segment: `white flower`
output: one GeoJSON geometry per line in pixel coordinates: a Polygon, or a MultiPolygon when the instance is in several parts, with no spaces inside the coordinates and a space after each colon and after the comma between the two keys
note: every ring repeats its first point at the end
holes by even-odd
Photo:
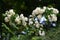
{"type": "Polygon", "coordinates": [[[20,16],[21,20],[25,20],[24,17],[23,13],[22,15],[21,13],[20,16]]]}
{"type": "Polygon", "coordinates": [[[4,20],[6,21],[4,22],[9,22],[9,18],[7,17],[6,16],[4,20]]]}
{"type": "Polygon", "coordinates": [[[10,16],[12,15],[7,15],[8,18],[12,17],[10,16]]]}
{"type": "Polygon", "coordinates": [[[44,36],[45,36],[45,31],[43,31],[39,30],[39,35],[44,36]]]}
{"type": "Polygon", "coordinates": [[[20,19],[18,15],[15,20],[16,23],[19,24],[20,24],[20,19]]]}
{"type": "Polygon", "coordinates": [[[29,18],[29,21],[32,21],[32,18],[29,18]]]}
{"type": "Polygon", "coordinates": [[[23,26],[26,26],[27,24],[24,19],[22,22],[23,26]]]}
{"type": "Polygon", "coordinates": [[[40,14],[43,14],[45,11],[45,9],[40,9],[39,13],[40,11],[40,14]]]}
{"type": "Polygon", "coordinates": [[[26,24],[26,19],[22,19],[22,25],[25,26],[26,26],[27,22],[26,24]]]}
{"type": "Polygon", "coordinates": [[[36,25],[38,22],[39,21],[35,21],[36,25]]]}
{"type": "Polygon", "coordinates": [[[59,12],[59,10],[55,8],[51,7],[52,8],[48,8],[48,10],[53,10],[54,15],[55,14],[58,14],[59,12]]]}
{"type": "Polygon", "coordinates": [[[13,9],[10,9],[9,12],[14,12],[13,9]]]}
{"type": "Polygon", "coordinates": [[[41,9],[42,8],[38,7],[35,9],[37,12],[37,14],[39,14],[41,9]]]}
{"type": "Polygon", "coordinates": [[[49,10],[53,10],[54,8],[53,7],[49,8],[50,7],[46,8],[49,10]]]}
{"type": "Polygon", "coordinates": [[[43,28],[40,28],[40,30],[43,30],[43,28]]]}
{"type": "Polygon", "coordinates": [[[34,25],[37,27],[35,28],[39,28],[40,27],[39,23],[34,25]]]}
{"type": "Polygon", "coordinates": [[[25,21],[28,21],[28,19],[29,18],[25,17],[25,21]]]}
{"type": "Polygon", "coordinates": [[[33,17],[33,15],[29,15],[29,17],[33,17]]]}
{"type": "Polygon", "coordinates": [[[57,21],[57,18],[55,14],[50,14],[52,15],[48,15],[48,18],[50,22],[55,21],[57,21]]]}
{"type": "Polygon", "coordinates": [[[5,14],[6,15],[10,12],[8,11],[6,11],[5,14]]]}
{"type": "Polygon", "coordinates": [[[36,15],[35,12],[32,12],[32,16],[35,16],[36,15]]]}
{"type": "Polygon", "coordinates": [[[37,18],[40,19],[41,19],[42,15],[38,15],[37,18]]]}
{"type": "Polygon", "coordinates": [[[43,8],[45,11],[47,7],[45,6],[43,8]]]}
{"type": "Polygon", "coordinates": [[[39,14],[38,10],[33,10],[32,15],[34,16],[38,14],[39,14]]]}
{"type": "Polygon", "coordinates": [[[39,7],[37,7],[36,10],[38,13],[38,14],[42,14],[46,11],[45,10],[39,7]]]}
{"type": "Polygon", "coordinates": [[[33,21],[31,21],[30,20],[29,25],[33,24],[33,21]]]}
{"type": "Polygon", "coordinates": [[[39,7],[38,7],[34,10],[33,10],[32,14],[33,16],[44,13],[45,11],[46,10],[39,7]]]}
{"type": "Polygon", "coordinates": [[[51,14],[52,20],[53,21],[57,21],[57,18],[55,14],[51,14]]]}
{"type": "Polygon", "coordinates": [[[15,15],[15,11],[14,13],[13,9],[10,9],[9,11],[10,15],[15,15]]]}
{"type": "Polygon", "coordinates": [[[21,14],[20,13],[20,17],[23,17],[25,15],[21,14]]]}
{"type": "Polygon", "coordinates": [[[35,24],[36,28],[39,28],[40,25],[38,21],[35,21],[35,24]]]}
{"type": "Polygon", "coordinates": [[[32,19],[29,19],[29,25],[33,24],[33,23],[32,19]]]}
{"type": "Polygon", "coordinates": [[[13,15],[15,15],[15,11],[14,13],[13,9],[8,10],[10,11],[6,11],[5,16],[6,14],[8,18],[9,16],[9,18],[13,15]]]}
{"type": "Polygon", "coordinates": [[[57,9],[53,9],[53,13],[58,14],[59,12],[59,10],[57,9]]]}

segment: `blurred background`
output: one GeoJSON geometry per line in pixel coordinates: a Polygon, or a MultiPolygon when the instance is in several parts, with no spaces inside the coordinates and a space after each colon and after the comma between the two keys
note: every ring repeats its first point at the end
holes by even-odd
{"type": "Polygon", "coordinates": [[[35,9],[35,8],[41,6],[39,7],[46,6],[50,6],[48,7],[52,6],[60,10],[60,0],[0,0],[0,12],[3,13],[7,10],[11,9],[15,9],[16,13],[20,13],[18,14],[22,13],[26,16],[29,16],[27,15],[31,14],[32,10],[35,9]]]}

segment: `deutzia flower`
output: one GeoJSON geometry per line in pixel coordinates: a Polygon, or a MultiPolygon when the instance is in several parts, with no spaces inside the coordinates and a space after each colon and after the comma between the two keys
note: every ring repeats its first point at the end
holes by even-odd
{"type": "Polygon", "coordinates": [[[58,9],[53,9],[53,13],[58,14],[59,13],[58,9]]]}
{"type": "Polygon", "coordinates": [[[26,26],[26,24],[27,24],[25,19],[23,20],[22,21],[22,25],[26,26]]]}
{"type": "Polygon", "coordinates": [[[23,17],[23,14],[20,14],[20,17],[23,17]]]}
{"type": "Polygon", "coordinates": [[[43,14],[45,11],[45,9],[40,9],[39,13],[40,11],[40,14],[43,14]]]}
{"type": "Polygon", "coordinates": [[[55,14],[50,14],[52,15],[48,15],[48,18],[50,22],[53,21],[57,21],[57,18],[55,14]]]}
{"type": "Polygon", "coordinates": [[[35,21],[35,24],[36,28],[39,28],[40,24],[39,25],[38,21],[35,21]]]}
{"type": "Polygon", "coordinates": [[[29,19],[29,25],[33,24],[33,23],[32,19],[29,19]]]}
{"type": "Polygon", "coordinates": [[[43,30],[43,28],[40,28],[40,30],[43,30]]]}
{"type": "Polygon", "coordinates": [[[42,15],[38,15],[37,18],[40,19],[41,19],[42,15]]]}
{"type": "Polygon", "coordinates": [[[10,11],[6,11],[5,16],[6,14],[8,18],[9,16],[9,18],[13,15],[15,15],[15,11],[14,13],[13,9],[8,10],[10,11]]]}
{"type": "Polygon", "coordinates": [[[12,15],[7,15],[8,18],[12,17],[10,16],[12,15]]]}
{"type": "Polygon", "coordinates": [[[38,10],[33,10],[32,15],[34,16],[39,14],[38,10]]]}
{"type": "Polygon", "coordinates": [[[55,14],[51,14],[52,21],[57,21],[57,18],[55,14]]]}
{"type": "Polygon", "coordinates": [[[29,17],[34,17],[31,15],[29,15],[29,17]]]}
{"type": "Polygon", "coordinates": [[[18,15],[15,20],[16,23],[19,24],[20,24],[20,19],[18,15]]]}
{"type": "Polygon", "coordinates": [[[39,7],[37,7],[34,11],[33,9],[32,15],[34,15],[34,16],[39,14],[43,14],[45,11],[45,10],[39,7]]]}
{"type": "Polygon", "coordinates": [[[52,8],[47,7],[48,10],[53,10],[55,8],[51,7],[52,8]]]}
{"type": "Polygon", "coordinates": [[[45,36],[45,31],[43,31],[39,30],[39,35],[44,36],[45,36]]]}
{"type": "Polygon", "coordinates": [[[9,22],[9,18],[7,17],[6,16],[4,20],[6,21],[4,22],[9,22]]]}
{"type": "Polygon", "coordinates": [[[33,21],[29,21],[29,25],[33,24],[33,21]]]}
{"type": "Polygon", "coordinates": [[[45,6],[43,8],[45,11],[47,7],[45,6]]]}
{"type": "Polygon", "coordinates": [[[28,21],[28,19],[29,18],[25,17],[25,21],[28,21]]]}
{"type": "Polygon", "coordinates": [[[21,20],[24,20],[24,16],[25,15],[21,14],[20,15],[21,20]]]}
{"type": "Polygon", "coordinates": [[[40,9],[42,8],[38,7],[35,9],[39,15],[40,12],[40,9]]]}
{"type": "Polygon", "coordinates": [[[9,11],[10,15],[15,15],[15,11],[14,13],[13,9],[10,9],[9,11]]]}

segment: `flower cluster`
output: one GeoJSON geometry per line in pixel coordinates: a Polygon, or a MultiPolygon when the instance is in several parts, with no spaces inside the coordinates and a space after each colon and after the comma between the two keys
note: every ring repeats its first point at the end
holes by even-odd
{"type": "MultiPolygon", "coordinates": [[[[5,15],[4,13],[5,17],[4,19],[6,23],[7,21],[8,23],[12,22],[17,26],[20,25],[20,27],[22,26],[23,27],[25,28],[20,32],[24,34],[28,34],[29,35],[35,33],[33,34],[38,35],[44,36],[45,34],[45,30],[43,28],[45,27],[43,26],[49,23],[51,23],[49,24],[55,27],[56,25],[55,21],[56,23],[57,20],[57,16],[55,16],[59,13],[58,9],[51,7],[52,8],[46,7],[44,6],[43,8],[39,7],[37,7],[37,8],[33,10],[31,15],[28,16],[30,17],[26,17],[22,14],[18,15],[17,13],[16,15],[13,9],[11,9],[8,11],[6,11],[5,15]],[[12,18],[12,19],[11,20],[11,18],[12,18]],[[15,21],[13,21],[13,20],[14,20],[15,21]]],[[[21,28],[19,28],[19,29],[23,29],[21,28]]]]}

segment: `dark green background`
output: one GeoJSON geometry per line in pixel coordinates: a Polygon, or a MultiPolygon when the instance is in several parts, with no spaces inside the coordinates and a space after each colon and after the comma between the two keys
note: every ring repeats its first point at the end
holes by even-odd
{"type": "Polygon", "coordinates": [[[40,0],[42,1],[36,0],[0,0],[0,12],[3,13],[7,10],[11,9],[15,9],[15,12],[21,14],[19,13],[23,13],[26,17],[27,16],[30,14],[31,14],[32,10],[39,6],[42,6],[40,7],[45,6],[52,6],[60,10],[60,0],[40,0]]]}

